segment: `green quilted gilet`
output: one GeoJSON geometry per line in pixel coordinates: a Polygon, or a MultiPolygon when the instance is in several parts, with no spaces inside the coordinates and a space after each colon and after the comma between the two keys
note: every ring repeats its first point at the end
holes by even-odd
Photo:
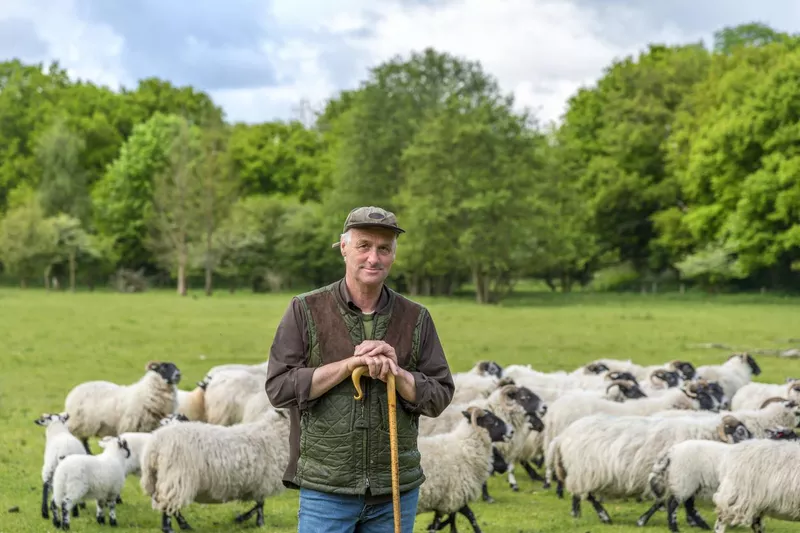
{"type": "MultiPolygon", "coordinates": [[[[391,494],[391,464],[386,385],[380,380],[364,377],[360,380],[365,398],[354,400],[355,388],[349,377],[314,401],[309,408],[301,412],[300,452],[294,481],[298,486],[339,494],[364,494],[368,488],[372,495],[391,494]]],[[[336,283],[299,296],[307,314],[309,340],[308,367],[318,367],[325,361],[339,360],[352,354],[321,354],[320,333],[309,309],[316,304],[316,312],[337,313],[347,328],[341,328],[342,335],[349,333],[350,349],[369,337],[383,341],[389,329],[391,317],[398,311],[398,305],[416,306],[419,310],[413,330],[413,338],[405,344],[410,347],[410,356],[404,369],[414,371],[419,355],[420,324],[426,310],[418,305],[390,290],[390,313],[386,315],[374,314],[374,335],[367,335],[361,314],[342,305],[334,298],[319,298],[323,291],[336,291],[336,283]]],[[[405,491],[421,485],[424,480],[417,443],[419,415],[408,413],[401,405],[398,393],[397,417],[400,490],[405,491]]]]}

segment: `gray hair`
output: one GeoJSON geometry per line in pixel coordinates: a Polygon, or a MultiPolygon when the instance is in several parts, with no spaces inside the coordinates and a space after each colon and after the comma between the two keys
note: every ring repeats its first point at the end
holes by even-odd
{"type": "MultiPolygon", "coordinates": [[[[348,245],[351,241],[352,235],[352,230],[348,230],[348,231],[340,235],[340,242],[343,242],[348,245]]],[[[396,252],[397,248],[397,236],[395,233],[392,240],[392,244],[393,252],[397,253],[396,252]]]]}

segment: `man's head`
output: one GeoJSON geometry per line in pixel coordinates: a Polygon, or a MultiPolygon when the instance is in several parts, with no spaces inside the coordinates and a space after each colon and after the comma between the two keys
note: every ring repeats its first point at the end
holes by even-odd
{"type": "Polygon", "coordinates": [[[367,285],[376,285],[384,282],[389,273],[395,258],[397,235],[405,231],[398,227],[395,214],[380,208],[371,206],[353,209],[349,214],[344,224],[342,234],[338,243],[334,243],[333,247],[339,246],[346,265],[346,275],[358,282],[367,285]]]}

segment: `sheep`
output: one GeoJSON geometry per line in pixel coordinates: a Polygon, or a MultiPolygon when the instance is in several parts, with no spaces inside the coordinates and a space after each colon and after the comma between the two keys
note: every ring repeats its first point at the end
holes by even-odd
{"type": "Polygon", "coordinates": [[[719,487],[712,497],[717,517],[714,532],[724,533],[727,526],[750,526],[754,532],[763,532],[763,516],[792,521],[800,520],[800,492],[796,488],[800,482],[800,446],[792,441],[761,439],[752,439],[738,444],[727,452],[725,461],[719,466],[719,487]]]}
{"type": "Polygon", "coordinates": [[[679,372],[662,369],[656,369],[651,372],[647,379],[642,383],[641,387],[644,394],[648,396],[655,396],[662,393],[667,390],[680,386],[684,381],[679,372]]]}
{"type": "Polygon", "coordinates": [[[706,529],[710,529],[697,511],[695,505],[695,498],[709,499],[718,486],[718,467],[728,449],[733,444],[752,438],[752,434],[743,424],[737,424],[737,419],[730,415],[724,415],[722,427],[734,429],[725,433],[720,432],[720,441],[692,439],[680,442],[667,449],[656,461],[648,477],[651,490],[656,497],[656,503],[637,520],[637,526],[644,526],[656,511],[666,503],[669,529],[674,532],[678,532],[677,519],[677,510],[680,505],[685,505],[688,524],[706,529]]]}
{"type": "MultiPolygon", "coordinates": [[[[649,474],[658,457],[673,444],[690,439],[716,440],[719,436],[718,427],[733,419],[744,425],[757,439],[766,435],[765,428],[800,425],[800,408],[794,401],[774,402],[761,410],[711,415],[686,411],[686,416],[662,416],[658,413],[647,416],[613,416],[605,413],[587,416],[572,423],[552,442],[548,452],[559,480],[567,479],[566,486],[573,494],[573,510],[580,505],[580,496],[601,491],[612,496],[633,496],[645,498],[652,495],[648,480],[649,474]]],[[[603,521],[609,520],[607,514],[601,514],[602,507],[594,506],[603,521]]]]}
{"type": "MultiPolygon", "coordinates": [[[[62,458],[71,455],[86,455],[82,442],[69,432],[66,424],[69,417],[67,413],[54,414],[44,413],[33,423],[46,428],[45,435],[46,440],[41,475],[43,484],[42,489],[42,496],[41,511],[43,519],[49,519],[48,493],[53,484],[53,477],[57,466],[62,458]]],[[[73,516],[78,516],[78,509],[76,506],[73,510],[73,516]]]]}
{"type": "Polygon", "coordinates": [[[703,379],[718,382],[721,386],[727,399],[731,400],[738,390],[745,385],[750,382],[753,376],[760,375],[761,371],[759,366],[751,355],[745,352],[732,354],[723,365],[705,365],[696,368],[696,379],[703,379]]]}
{"type": "MultiPolygon", "coordinates": [[[[708,525],[697,512],[695,506],[695,498],[710,500],[719,485],[719,468],[732,444],[752,438],[753,434],[746,428],[740,425],[730,435],[721,435],[721,442],[705,440],[689,440],[678,443],[669,448],[656,462],[649,476],[650,488],[657,498],[656,504],[637,521],[637,526],[644,526],[655,511],[666,502],[668,513],[668,523],[670,531],[677,532],[677,509],[682,504],[686,506],[687,522],[692,526],[698,526],[704,529],[710,529],[708,525]]],[[[777,440],[797,439],[797,434],[789,428],[781,426],[774,428],[765,428],[766,438],[777,440]]],[[[725,415],[730,422],[732,415],[725,415]]],[[[728,423],[727,427],[733,427],[733,423],[728,423]]]]}
{"type": "Polygon", "coordinates": [[[549,453],[550,443],[566,428],[573,422],[589,415],[600,413],[619,415],[646,415],[669,409],[678,410],[710,410],[715,408],[716,404],[708,393],[694,383],[688,383],[681,387],[670,389],[659,396],[620,403],[597,397],[590,393],[575,392],[561,397],[550,405],[549,411],[543,437],[543,448],[545,452],[546,486],[548,486],[552,476],[553,463],[549,453]]]}
{"type": "MultiPolygon", "coordinates": [[[[503,369],[497,362],[489,360],[480,360],[468,371],[462,374],[471,374],[483,376],[486,375],[494,376],[499,379],[503,377],[503,369]]],[[[453,375],[455,377],[463,373],[453,375]]]]}
{"type": "Polygon", "coordinates": [[[205,391],[211,378],[210,376],[206,376],[203,380],[198,381],[195,388],[191,391],[176,389],[177,395],[177,405],[175,413],[187,416],[188,420],[197,421],[205,421],[205,391]]]}
{"type": "Polygon", "coordinates": [[[251,423],[226,426],[191,421],[162,427],[155,431],[142,452],[140,486],[151,498],[153,509],[160,511],[162,516],[162,532],[172,533],[171,517],[175,517],[182,530],[190,527],[180,510],[193,502],[218,504],[240,499],[255,500],[255,506],[234,519],[236,523],[244,522],[257,513],[256,525],[264,526],[263,506],[265,498],[285,491],[282,477],[289,460],[289,419],[284,409],[275,409],[264,413],[259,420],[251,423]]]}
{"type": "Polygon", "coordinates": [[[99,442],[100,447],[104,449],[100,455],[69,455],[61,460],[54,473],[53,486],[53,498],[50,502],[54,525],[65,530],[69,529],[71,511],[77,502],[89,498],[96,500],[96,519],[99,524],[105,524],[104,508],[108,507],[109,525],[116,526],[117,522],[115,509],[117,499],[120,495],[125,483],[125,461],[131,455],[127,442],[119,436],[99,442]]]}
{"type": "Polygon", "coordinates": [[[498,379],[496,375],[486,374],[481,375],[469,372],[453,374],[453,379],[455,388],[451,403],[456,404],[468,403],[471,401],[488,397],[493,391],[505,384],[513,383],[513,381],[505,378],[498,379]]]}
{"type": "Polygon", "coordinates": [[[513,426],[490,411],[476,406],[469,406],[462,413],[464,420],[448,433],[419,437],[418,442],[421,466],[426,478],[420,487],[416,515],[434,511],[434,518],[428,528],[429,532],[437,531],[449,522],[454,529],[457,512],[463,514],[470,522],[475,533],[482,532],[468,504],[480,496],[483,485],[490,475],[493,461],[492,443],[508,442],[513,438],[514,432],[513,426]],[[449,516],[442,524],[443,515],[449,516]]]}
{"type": "Polygon", "coordinates": [[[653,371],[661,369],[678,372],[683,380],[691,380],[695,378],[696,370],[691,362],[679,360],[674,360],[662,365],[656,365],[644,366],[634,363],[630,360],[606,359],[597,359],[575,370],[572,374],[599,374],[611,371],[626,371],[631,373],[636,376],[637,380],[644,381],[653,371]]]}
{"type": "Polygon", "coordinates": [[[242,418],[241,423],[247,423],[252,422],[261,417],[263,413],[274,408],[269,399],[266,393],[263,390],[262,392],[253,394],[245,402],[242,412],[242,418]]]}
{"type": "MultiPolygon", "coordinates": [[[[125,432],[119,435],[119,437],[125,439],[131,452],[125,464],[126,470],[126,476],[132,475],[141,476],[141,458],[143,449],[152,436],[153,432],[125,432]]],[[[186,415],[180,414],[173,414],[166,417],[160,421],[159,427],[163,427],[171,424],[191,421],[186,415]]],[[[115,437],[105,436],[100,442],[107,441],[115,437]]],[[[121,503],[119,498],[116,503],[121,503]]]]}
{"type": "Polygon", "coordinates": [[[245,410],[249,401],[255,396],[266,396],[265,387],[265,376],[246,370],[234,369],[216,372],[206,388],[204,396],[205,402],[205,421],[212,424],[228,426],[243,422],[245,410]]]}
{"type": "Polygon", "coordinates": [[[88,442],[88,437],[116,436],[124,432],[147,432],[156,429],[161,419],[175,412],[177,400],[176,389],[181,377],[180,371],[173,363],[152,361],[146,365],[144,375],[138,382],[128,385],[121,385],[107,381],[92,381],[79,384],[70,391],[65,400],[65,410],[69,415],[68,427],[72,433],[82,441],[87,453],[91,454],[88,442]]]}
{"type": "Polygon", "coordinates": [[[790,378],[783,384],[778,384],[754,382],[747,383],[737,390],[731,400],[731,409],[735,411],[743,409],[756,409],[767,399],[778,396],[790,399],[800,400],[800,380],[790,378]]]}
{"type": "Polygon", "coordinates": [[[240,371],[244,371],[261,376],[266,377],[268,369],[268,361],[256,364],[247,364],[237,363],[223,364],[212,367],[206,374],[206,378],[212,377],[220,372],[227,372],[233,370],[240,371]]]}
{"type": "Polygon", "coordinates": [[[648,477],[656,456],[673,443],[689,439],[716,439],[721,434],[728,434],[736,430],[725,425],[729,419],[691,417],[662,419],[650,416],[622,416],[600,413],[581,418],[570,425],[552,442],[548,453],[552,458],[556,477],[572,495],[571,516],[580,517],[580,502],[584,497],[591,503],[602,522],[611,524],[611,519],[596,496],[614,497],[647,497],[649,488],[648,477]]]}

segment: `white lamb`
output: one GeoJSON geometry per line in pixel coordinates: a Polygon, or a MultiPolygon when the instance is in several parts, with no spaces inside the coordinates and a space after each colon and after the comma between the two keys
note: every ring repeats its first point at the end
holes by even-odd
{"type": "Polygon", "coordinates": [[[800,446],[796,441],[753,439],[738,444],[726,454],[727,460],[719,467],[719,486],[712,498],[717,516],[714,532],[724,533],[727,526],[750,526],[754,532],[764,533],[762,521],[764,517],[793,521],[800,520],[800,493],[797,489],[800,484],[800,446]]]}
{"type": "Polygon", "coordinates": [[[117,500],[121,493],[125,483],[125,461],[131,455],[127,443],[124,439],[117,437],[99,442],[103,452],[97,455],[70,455],[61,460],[55,471],[53,483],[53,497],[51,504],[54,526],[69,529],[71,511],[78,502],[85,499],[96,499],[96,521],[101,524],[105,523],[104,508],[108,509],[109,525],[116,526],[117,522],[115,509],[117,500]]]}
{"type": "Polygon", "coordinates": [[[255,507],[236,517],[235,522],[240,523],[249,519],[256,512],[258,526],[264,526],[263,506],[265,498],[282,492],[285,488],[281,479],[289,460],[289,420],[285,410],[273,410],[264,413],[260,420],[252,423],[227,426],[198,422],[188,422],[162,427],[155,431],[143,450],[141,488],[151,497],[152,507],[162,513],[162,532],[172,532],[171,517],[175,517],[182,529],[189,527],[180,510],[194,502],[216,504],[237,500],[255,501],[255,507]]]}
{"type": "Polygon", "coordinates": [[[239,369],[233,369],[216,372],[206,388],[205,393],[205,421],[211,424],[229,426],[243,422],[248,402],[255,396],[265,397],[265,376],[258,373],[239,369]]]}
{"type": "MultiPolygon", "coordinates": [[[[690,439],[719,440],[718,428],[727,421],[736,420],[758,438],[766,435],[766,429],[778,426],[797,427],[800,423],[800,407],[793,401],[774,402],[761,410],[712,415],[699,415],[687,410],[687,416],[617,416],[605,414],[590,415],[573,422],[552,443],[548,451],[558,477],[573,494],[573,511],[579,504],[580,497],[600,493],[612,497],[637,497],[648,498],[653,495],[648,480],[653,466],[660,456],[672,445],[690,439]]],[[[594,506],[602,521],[608,521],[608,514],[601,514],[602,507],[594,506]]]]}
{"type": "Polygon", "coordinates": [[[107,381],[89,381],[76,386],[70,391],[65,400],[65,410],[69,415],[68,427],[72,433],[82,441],[87,453],[91,453],[87,439],[93,437],[116,436],[124,432],[148,432],[157,428],[161,419],[175,412],[177,401],[176,385],[180,382],[180,371],[172,362],[149,362],[145,368],[146,372],[140,380],[130,385],[121,385],[107,381]]]}
{"type": "MultiPolygon", "coordinates": [[[[57,466],[64,457],[72,455],[85,455],[86,453],[82,443],[74,436],[70,432],[66,425],[69,415],[65,413],[56,414],[44,413],[41,417],[33,421],[38,425],[46,428],[45,433],[46,440],[41,475],[43,484],[42,491],[41,513],[43,518],[49,519],[48,493],[53,484],[53,477],[57,466]]],[[[76,506],[73,510],[73,516],[78,516],[78,510],[76,506]]]]}
{"type": "Polygon", "coordinates": [[[480,529],[469,503],[480,497],[483,485],[491,475],[493,455],[492,443],[508,442],[513,436],[514,430],[512,426],[490,411],[472,405],[462,412],[465,419],[450,432],[418,438],[418,445],[421,456],[421,466],[426,477],[420,489],[416,514],[434,512],[434,518],[428,530],[433,531],[440,529],[449,522],[454,529],[457,513],[461,513],[469,520],[475,532],[479,533],[480,529]],[[443,515],[449,516],[442,524],[443,515]]]}
{"type": "Polygon", "coordinates": [[[734,395],[731,401],[731,409],[735,411],[745,409],[757,409],[767,400],[774,397],[781,397],[800,401],[800,380],[790,378],[784,384],[780,384],[753,382],[748,383],[740,388],[734,395]]]}
{"type": "Polygon", "coordinates": [[[724,364],[720,365],[705,365],[696,368],[696,379],[705,379],[709,381],[714,381],[720,384],[727,399],[732,399],[739,389],[751,381],[753,376],[757,376],[761,373],[761,369],[752,356],[747,353],[738,353],[730,356],[724,364]]]}

